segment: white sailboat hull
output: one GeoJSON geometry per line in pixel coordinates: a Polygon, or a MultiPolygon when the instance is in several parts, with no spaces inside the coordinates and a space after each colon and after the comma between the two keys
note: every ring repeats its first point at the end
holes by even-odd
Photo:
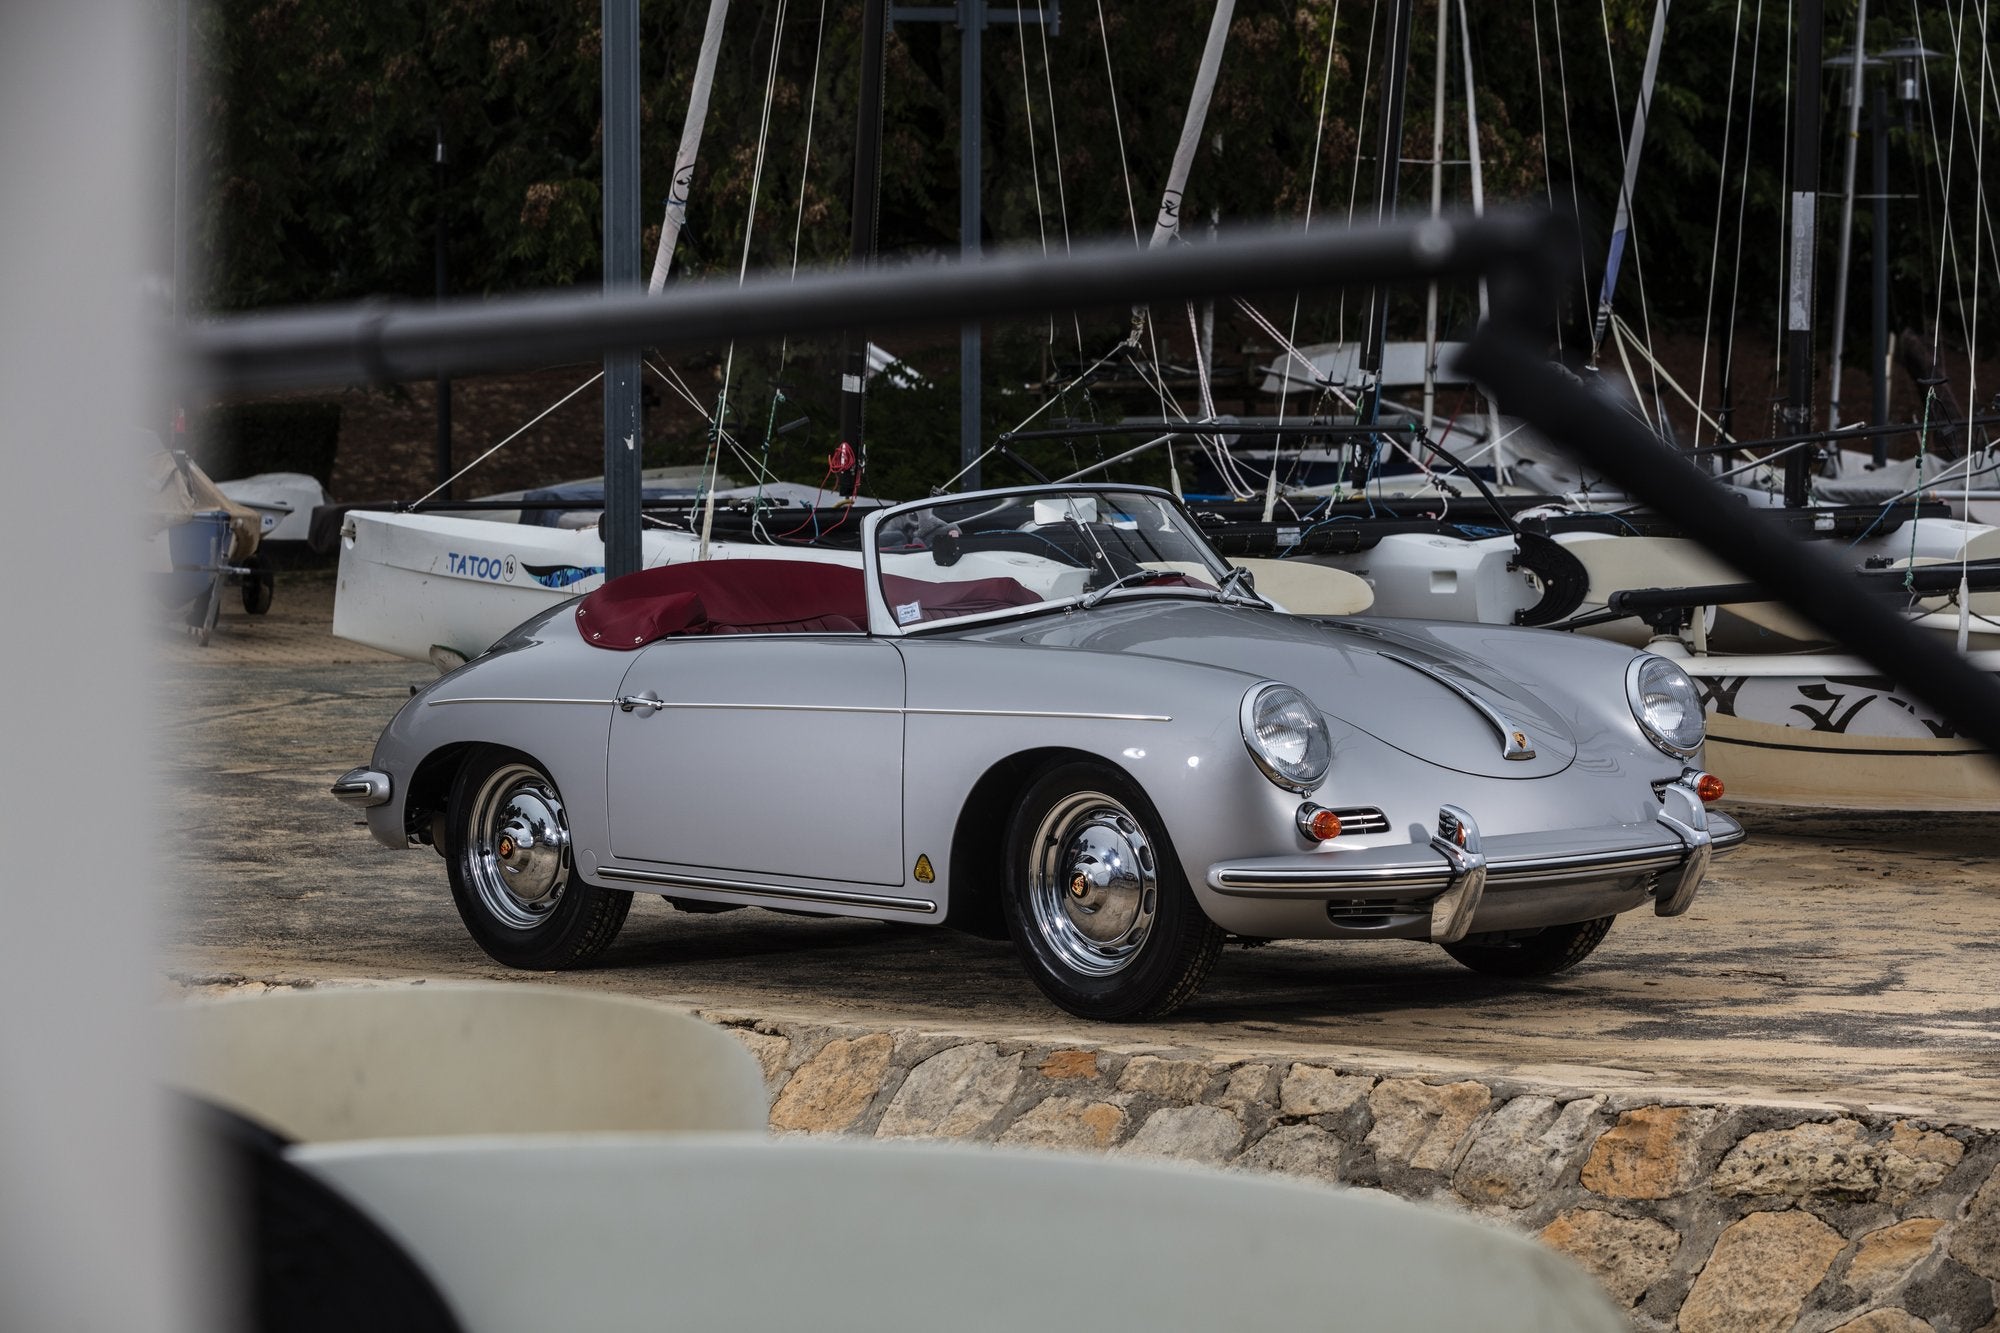
{"type": "MultiPolygon", "coordinates": [[[[1675,641],[1659,641],[1650,648],[1681,663],[1701,689],[1709,722],[1705,762],[1724,782],[1731,800],[1848,809],[1958,811],[2000,809],[2000,762],[1859,658],[1836,654],[1709,656],[1691,654],[1675,641]]],[[[1978,669],[2000,673],[2000,651],[1972,653],[1969,659],[1978,669]]]]}
{"type": "MultiPolygon", "coordinates": [[[[556,529],[423,514],[394,514],[353,511],[343,526],[333,625],[333,635],[414,660],[429,660],[434,646],[465,658],[476,656],[513,627],[550,606],[601,586],[604,578],[604,546],[597,531],[556,529]]],[[[708,559],[773,558],[859,564],[859,553],[736,542],[710,542],[708,559]]],[[[647,567],[693,560],[700,546],[693,533],[650,529],[642,537],[642,564],[647,567]]]]}

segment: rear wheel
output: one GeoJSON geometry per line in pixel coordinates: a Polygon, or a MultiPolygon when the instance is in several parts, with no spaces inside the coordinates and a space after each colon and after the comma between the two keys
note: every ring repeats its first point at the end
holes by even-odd
{"type": "Polygon", "coordinates": [[[1136,786],[1114,769],[1095,763],[1073,763],[1054,768],[1033,783],[1018,806],[1007,835],[1004,908],[1009,931],[1030,977],[1055,1004],[1080,1017],[1112,1021],[1136,1021],[1160,1017],[1194,996],[1220,953],[1224,933],[1201,912],[1154,811],[1136,786]]]}
{"type": "Polygon", "coordinates": [[[265,556],[260,553],[254,553],[243,561],[246,572],[242,578],[240,591],[244,610],[251,615],[262,615],[267,613],[272,605],[275,580],[273,570],[265,556]]]}
{"type": "Polygon", "coordinates": [[[558,970],[580,966],[598,956],[613,942],[629,910],[631,894],[592,886],[576,876],[571,862],[569,827],[560,795],[548,774],[526,755],[488,745],[471,752],[458,772],[447,803],[446,858],[454,901],[471,936],[493,959],[509,966],[531,970],[558,970]]]}
{"type": "Polygon", "coordinates": [[[1583,922],[1547,927],[1537,931],[1471,936],[1458,943],[1441,946],[1459,963],[1484,974],[1520,978],[1553,975],[1573,967],[1591,954],[1609,931],[1616,917],[1607,916],[1583,922]]]}

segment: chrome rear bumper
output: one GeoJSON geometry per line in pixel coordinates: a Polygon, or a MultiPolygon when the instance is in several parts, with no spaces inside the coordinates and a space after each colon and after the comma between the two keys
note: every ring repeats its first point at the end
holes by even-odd
{"type": "Polygon", "coordinates": [[[1354,848],[1218,863],[1209,868],[1205,882],[1214,892],[1234,898],[1327,902],[1328,912],[1393,921],[1428,915],[1428,939],[1452,944],[1471,933],[1583,919],[1629,909],[1645,901],[1647,880],[1657,914],[1680,915],[1690,906],[1714,856],[1743,842],[1745,832],[1732,818],[1708,812],[1693,792],[1675,783],[1663,791],[1661,813],[1651,822],[1483,838],[1471,814],[1453,805],[1441,808],[1438,829],[1428,842],[1354,848]]]}

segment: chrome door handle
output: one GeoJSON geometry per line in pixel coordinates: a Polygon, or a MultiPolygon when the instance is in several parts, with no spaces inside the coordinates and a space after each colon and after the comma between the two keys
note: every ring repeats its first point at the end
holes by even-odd
{"type": "Polygon", "coordinates": [[[663,701],[656,695],[649,691],[638,695],[620,696],[617,701],[619,708],[628,713],[641,708],[649,712],[663,707],[663,701]]]}

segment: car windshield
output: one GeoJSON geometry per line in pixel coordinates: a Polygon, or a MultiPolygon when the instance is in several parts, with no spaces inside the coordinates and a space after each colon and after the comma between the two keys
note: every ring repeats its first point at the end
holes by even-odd
{"type": "Polygon", "coordinates": [[[1228,568],[1179,510],[1163,497],[1142,492],[1047,490],[946,499],[890,515],[877,527],[876,541],[885,601],[898,626],[926,625],[1013,610],[1136,595],[1225,595],[1228,568]]]}

